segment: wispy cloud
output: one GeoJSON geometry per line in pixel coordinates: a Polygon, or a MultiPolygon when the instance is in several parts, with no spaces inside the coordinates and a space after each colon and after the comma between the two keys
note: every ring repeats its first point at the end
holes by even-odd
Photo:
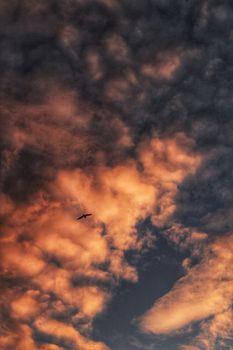
{"type": "Polygon", "coordinates": [[[228,267],[232,265],[232,235],[219,239],[209,245],[204,251],[204,255],[199,264],[189,269],[187,275],[179,280],[171,290],[164,296],[158,300],[150,310],[146,313],[142,319],[141,326],[144,331],[155,333],[171,333],[177,330],[195,322],[204,320],[201,334],[198,338],[197,343],[204,345],[207,349],[212,349],[218,337],[226,338],[232,334],[231,320],[232,316],[232,310],[231,310],[233,286],[232,281],[232,269],[228,267]]]}

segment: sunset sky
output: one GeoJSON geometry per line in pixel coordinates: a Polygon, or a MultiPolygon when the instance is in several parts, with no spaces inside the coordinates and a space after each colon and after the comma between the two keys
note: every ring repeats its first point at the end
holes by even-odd
{"type": "Polygon", "coordinates": [[[233,0],[0,0],[0,257],[0,350],[233,350],[233,82],[233,0]],[[87,219],[75,220],[84,213],[93,213],[87,219]]]}

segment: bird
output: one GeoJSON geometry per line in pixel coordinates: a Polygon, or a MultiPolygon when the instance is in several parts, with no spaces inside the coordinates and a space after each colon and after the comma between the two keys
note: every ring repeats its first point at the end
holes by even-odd
{"type": "Polygon", "coordinates": [[[82,214],[81,216],[77,217],[77,220],[80,220],[87,217],[93,215],[90,213],[86,213],[88,214],[82,214]]]}

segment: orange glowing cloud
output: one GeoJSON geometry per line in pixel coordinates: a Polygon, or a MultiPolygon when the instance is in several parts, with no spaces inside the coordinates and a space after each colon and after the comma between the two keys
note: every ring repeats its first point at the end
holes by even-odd
{"type": "Polygon", "coordinates": [[[171,55],[161,55],[158,57],[158,61],[154,63],[151,63],[143,64],[141,69],[143,74],[148,77],[155,79],[161,78],[170,79],[175,71],[177,70],[180,65],[181,61],[180,54],[175,55],[173,54],[171,55]]]}
{"type": "Polygon", "coordinates": [[[98,80],[102,78],[104,73],[103,63],[101,62],[101,58],[97,51],[91,50],[89,50],[86,55],[86,62],[88,69],[88,71],[92,80],[98,80]]]}
{"type": "Polygon", "coordinates": [[[100,168],[94,175],[88,176],[88,174],[78,170],[70,173],[66,172],[60,174],[58,180],[60,188],[68,194],[78,204],[94,213],[96,220],[102,222],[106,225],[111,238],[117,248],[125,250],[135,246],[136,242],[135,224],[139,220],[149,214],[153,207],[154,202],[155,190],[152,185],[144,183],[142,176],[138,173],[134,164],[130,163],[124,166],[119,166],[109,169],[105,167],[100,168]]]}
{"type": "Polygon", "coordinates": [[[50,344],[45,344],[47,345],[40,346],[39,350],[64,350],[64,348],[56,345],[50,344]]]}
{"type": "MultiPolygon", "coordinates": [[[[232,302],[233,288],[233,270],[228,266],[232,266],[233,260],[232,247],[233,249],[233,235],[218,240],[210,245],[206,250],[205,255],[200,264],[188,270],[187,276],[181,278],[169,292],[157,301],[154,305],[141,319],[141,326],[144,331],[155,333],[170,333],[190,324],[194,322],[204,320],[210,317],[214,317],[212,322],[208,323],[208,334],[221,334],[221,330],[227,332],[231,330],[226,325],[230,324],[231,316],[228,311],[232,302]]],[[[201,339],[206,341],[208,337],[201,339]]]]}
{"type": "Polygon", "coordinates": [[[116,60],[125,60],[127,59],[129,54],[127,45],[123,38],[118,35],[114,34],[110,35],[105,39],[105,44],[108,54],[110,54],[116,60]]]}
{"type": "Polygon", "coordinates": [[[221,346],[225,348],[226,341],[232,339],[233,328],[232,323],[233,325],[233,312],[230,305],[227,310],[219,313],[214,316],[201,324],[201,330],[199,335],[194,339],[193,343],[207,350],[215,349],[217,345],[221,346]]]}
{"type": "Polygon", "coordinates": [[[11,304],[12,313],[16,319],[17,318],[18,318],[22,320],[26,320],[31,318],[37,315],[41,308],[36,299],[39,293],[34,291],[28,291],[17,299],[14,299],[12,303],[11,304]]]}
{"type": "Polygon", "coordinates": [[[38,348],[32,336],[33,333],[30,327],[24,324],[19,326],[16,332],[6,335],[1,336],[0,339],[0,345],[2,349],[7,349],[12,348],[19,350],[38,350],[38,348]]]}
{"type": "Polygon", "coordinates": [[[35,327],[41,332],[52,336],[57,339],[62,339],[66,340],[72,345],[81,350],[106,350],[109,348],[108,347],[101,343],[97,342],[93,342],[81,336],[79,332],[75,329],[73,327],[61,322],[45,318],[38,318],[35,323],[35,327]]]}
{"type": "Polygon", "coordinates": [[[147,140],[141,145],[139,153],[139,158],[144,168],[144,174],[157,190],[157,198],[158,198],[152,219],[153,223],[158,226],[163,226],[164,222],[168,223],[168,221],[175,209],[174,197],[177,191],[177,187],[187,175],[195,171],[201,162],[201,157],[197,154],[192,154],[189,150],[192,145],[192,140],[187,139],[185,135],[179,132],[174,139],[164,139],[162,140],[156,137],[150,140],[147,140]]]}
{"type": "MultiPolygon", "coordinates": [[[[137,150],[137,159],[129,159],[108,167],[104,161],[92,167],[78,168],[72,170],[58,169],[54,181],[46,184],[46,189],[33,194],[30,201],[16,206],[7,195],[0,197],[4,214],[6,218],[2,226],[3,232],[1,239],[1,263],[4,273],[12,275],[12,279],[21,278],[25,284],[24,292],[14,289],[5,295],[9,305],[10,315],[17,330],[15,338],[10,339],[8,332],[1,340],[2,347],[13,346],[17,341],[20,349],[59,349],[60,344],[64,341],[79,349],[88,350],[102,350],[107,348],[104,344],[91,341],[81,333],[86,330],[90,331],[95,317],[104,311],[111,297],[110,291],[103,287],[104,283],[112,284],[123,278],[135,282],[138,278],[136,268],[129,265],[125,258],[125,252],[129,249],[134,249],[140,252],[147,246],[153,244],[151,236],[146,233],[143,239],[139,237],[136,228],[138,222],[152,216],[153,221],[160,225],[167,221],[175,209],[174,198],[178,185],[190,171],[195,171],[201,159],[190,151],[191,141],[180,133],[173,139],[160,139],[156,137],[149,141],[143,141],[137,150]],[[37,344],[34,340],[34,329],[52,337],[54,344],[37,344]],[[71,310],[76,310],[70,322],[58,322],[59,315],[67,314],[71,310]],[[87,220],[76,221],[76,216],[87,209],[94,215],[87,220]],[[159,207],[163,209],[163,213],[157,214],[159,207]],[[32,321],[34,326],[30,327],[32,321]]],[[[122,136],[118,138],[119,146],[127,149],[132,143],[129,132],[122,122],[114,120],[115,129],[123,131],[122,136]]],[[[63,114],[68,122],[75,110],[70,106],[72,97],[64,98],[68,105],[61,108],[61,119],[63,114]]],[[[41,131],[39,127],[36,142],[27,135],[25,143],[39,142],[41,131]]],[[[54,133],[50,133],[52,142],[60,140],[61,135],[57,132],[58,140],[54,133]]],[[[42,149],[50,146],[48,140],[41,138],[42,149]]],[[[53,154],[54,158],[61,151],[57,150],[53,154]]],[[[51,102],[47,108],[55,108],[51,102]]],[[[196,234],[196,240],[202,238],[196,234]]],[[[64,134],[64,141],[69,136],[64,134]]],[[[73,141],[69,146],[73,148],[73,141]]]]}

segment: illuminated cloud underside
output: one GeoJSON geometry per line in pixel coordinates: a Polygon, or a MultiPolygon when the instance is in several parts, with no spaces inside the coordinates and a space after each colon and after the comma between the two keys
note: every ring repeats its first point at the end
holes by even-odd
{"type": "Polygon", "coordinates": [[[177,186],[189,170],[194,169],[199,163],[199,158],[186,153],[178,143],[189,143],[182,134],[173,140],[160,140],[155,138],[150,142],[143,143],[139,148],[138,155],[144,170],[137,170],[135,159],[111,168],[101,165],[92,168],[91,174],[83,170],[59,171],[56,180],[48,189],[46,195],[50,200],[41,192],[33,196],[33,204],[17,206],[6,196],[1,196],[1,203],[8,218],[3,228],[5,233],[1,239],[1,262],[4,273],[14,280],[18,277],[26,280],[26,291],[22,292],[16,288],[7,292],[4,296],[8,301],[10,308],[10,316],[17,328],[15,339],[6,334],[1,339],[2,346],[13,346],[14,342],[22,341],[23,346],[34,348],[40,346],[33,341],[33,331],[49,335],[55,344],[60,344],[60,340],[69,342],[79,349],[105,349],[106,345],[91,342],[81,335],[78,330],[87,331],[91,329],[91,322],[96,315],[103,311],[111,295],[100,285],[106,283],[114,284],[122,278],[137,282],[137,271],[124,260],[124,252],[130,249],[140,250],[151,242],[151,236],[139,239],[135,227],[138,221],[152,214],[156,207],[163,206],[164,217],[159,216],[159,222],[166,221],[167,216],[171,214],[174,206],[172,202],[177,186]],[[77,222],[75,218],[77,212],[87,209],[93,213],[93,219],[77,222]],[[72,317],[72,325],[56,320],[59,315],[66,314],[72,309],[76,310],[72,317]],[[89,285],[79,286],[79,281],[86,280],[94,281],[89,285]],[[106,234],[103,235],[102,222],[106,228],[106,234]],[[100,268],[102,264],[107,264],[105,269],[100,268]],[[77,280],[76,286],[71,282],[77,280]]]}
{"type": "Polygon", "coordinates": [[[0,3],[1,34],[0,67],[1,114],[0,146],[0,279],[0,347],[4,350],[63,350],[68,349],[91,350],[108,350],[108,345],[92,339],[93,321],[107,310],[116,289],[124,279],[134,283],[140,283],[137,266],[131,266],[126,257],[128,251],[136,251],[139,256],[156,244],[156,237],[145,228],[144,234],[137,232],[137,224],[149,218],[152,224],[175,250],[185,252],[187,256],[182,263],[184,275],[138,319],[139,331],[165,337],[198,328],[190,344],[177,345],[183,350],[226,350],[233,333],[232,297],[233,293],[232,176],[232,98],[231,94],[232,56],[231,52],[233,9],[229,1],[218,4],[213,1],[167,1],[63,0],[54,2],[27,0],[19,2],[13,0],[0,3]],[[86,220],[76,221],[76,217],[86,211],[94,214],[86,220]]]}

